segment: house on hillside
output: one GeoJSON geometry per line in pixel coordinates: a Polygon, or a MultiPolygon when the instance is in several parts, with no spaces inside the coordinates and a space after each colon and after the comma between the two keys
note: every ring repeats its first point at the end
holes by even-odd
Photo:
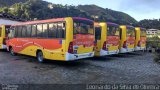
{"type": "Polygon", "coordinates": [[[158,36],[160,39],[160,30],[156,29],[149,29],[145,32],[147,33],[147,37],[149,37],[158,36]]]}
{"type": "Polygon", "coordinates": [[[21,19],[12,15],[11,15],[4,13],[0,13],[0,24],[11,24],[9,25],[21,22],[25,21],[21,19]]]}

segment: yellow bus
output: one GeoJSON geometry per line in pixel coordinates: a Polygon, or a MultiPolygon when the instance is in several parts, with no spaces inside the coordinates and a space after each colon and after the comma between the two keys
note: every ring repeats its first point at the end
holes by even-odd
{"type": "Polygon", "coordinates": [[[9,40],[7,40],[7,48],[13,56],[17,53],[37,57],[38,62],[44,62],[45,59],[53,60],[70,61],[94,56],[94,40],[95,42],[94,33],[94,22],[91,20],[85,18],[73,17],[69,17],[65,18],[61,18],[45,20],[33,21],[16,24],[11,26],[12,33],[10,36],[9,40]]]}
{"type": "Polygon", "coordinates": [[[10,25],[0,25],[0,49],[6,49],[7,48],[6,45],[6,40],[8,37],[10,25]]]}
{"type": "Polygon", "coordinates": [[[135,28],[133,26],[125,25],[121,25],[120,28],[120,45],[119,50],[120,48],[120,53],[125,53],[134,51],[135,45],[135,28]]]}
{"type": "Polygon", "coordinates": [[[136,51],[143,50],[145,50],[146,46],[146,29],[145,28],[137,27],[135,29],[136,33],[136,37],[135,48],[136,51]]]}
{"type": "Polygon", "coordinates": [[[119,34],[119,25],[114,23],[108,22],[106,23],[95,23],[95,35],[96,41],[95,52],[95,56],[103,56],[107,55],[118,54],[119,52],[119,43],[120,39],[119,34]]]}

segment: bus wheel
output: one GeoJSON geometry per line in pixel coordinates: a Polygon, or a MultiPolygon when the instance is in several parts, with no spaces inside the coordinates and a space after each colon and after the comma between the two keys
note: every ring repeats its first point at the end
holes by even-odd
{"type": "Polygon", "coordinates": [[[15,53],[12,47],[9,49],[11,55],[14,56],[17,54],[15,53]]]}
{"type": "Polygon", "coordinates": [[[44,59],[42,51],[38,51],[37,54],[37,58],[38,62],[43,63],[44,61],[44,59]]]}

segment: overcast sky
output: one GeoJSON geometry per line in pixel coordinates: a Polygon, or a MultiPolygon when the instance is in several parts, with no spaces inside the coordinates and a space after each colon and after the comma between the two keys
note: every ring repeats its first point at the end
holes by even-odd
{"type": "Polygon", "coordinates": [[[82,4],[80,5],[90,4],[94,4],[102,7],[105,8],[114,9],[112,10],[120,11],[124,12],[130,15],[135,18],[135,19],[139,21],[139,20],[146,19],[159,19],[160,17],[160,0],[44,0],[47,1],[57,4],[61,4],[65,5],[66,4],[73,5],[77,5],[82,4]]]}

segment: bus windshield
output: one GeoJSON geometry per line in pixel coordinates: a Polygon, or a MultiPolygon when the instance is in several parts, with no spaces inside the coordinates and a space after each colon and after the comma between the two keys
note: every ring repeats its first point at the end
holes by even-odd
{"type": "Polygon", "coordinates": [[[107,36],[119,36],[119,32],[120,28],[116,26],[112,26],[108,25],[107,36]]]}
{"type": "Polygon", "coordinates": [[[133,28],[127,28],[127,36],[134,37],[135,37],[135,29],[133,28]]]}
{"type": "Polygon", "coordinates": [[[74,31],[73,29],[74,35],[79,34],[87,34],[94,35],[94,32],[93,23],[87,23],[87,20],[86,22],[78,21],[74,21],[74,31]]]}
{"type": "Polygon", "coordinates": [[[140,36],[142,37],[146,37],[146,30],[145,29],[141,29],[141,33],[140,36]]]}

